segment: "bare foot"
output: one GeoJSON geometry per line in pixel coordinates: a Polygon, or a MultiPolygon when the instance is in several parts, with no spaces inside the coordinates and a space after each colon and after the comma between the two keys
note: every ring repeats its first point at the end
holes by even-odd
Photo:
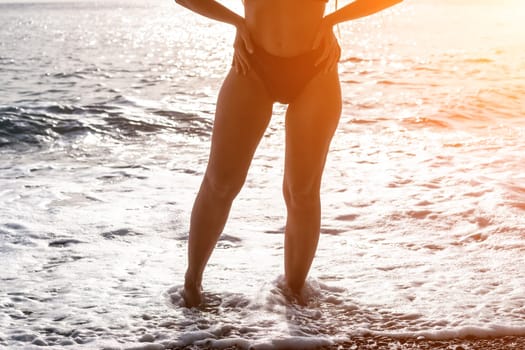
{"type": "Polygon", "coordinates": [[[294,290],[289,287],[288,287],[285,293],[285,296],[288,302],[288,303],[293,304],[300,306],[307,306],[308,302],[308,296],[306,296],[304,290],[302,289],[298,290],[294,290]]]}
{"type": "Polygon", "coordinates": [[[181,294],[184,300],[185,307],[190,308],[194,307],[198,307],[202,302],[202,294],[201,287],[184,285],[184,289],[181,294]]]}
{"type": "Polygon", "coordinates": [[[302,306],[307,306],[309,299],[307,291],[307,285],[305,284],[298,288],[293,288],[286,282],[284,278],[280,278],[277,282],[277,289],[282,296],[283,296],[287,303],[302,306]]]}

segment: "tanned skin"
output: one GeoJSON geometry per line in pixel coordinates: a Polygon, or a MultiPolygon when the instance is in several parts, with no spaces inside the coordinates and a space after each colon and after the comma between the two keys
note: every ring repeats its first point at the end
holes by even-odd
{"type": "Polygon", "coordinates": [[[288,105],[285,122],[285,163],[283,185],[283,193],[287,209],[285,236],[284,272],[286,287],[293,295],[300,296],[315,254],[319,238],[321,213],[320,194],[321,179],[329,147],[341,114],[341,91],[337,68],[338,51],[333,48],[338,45],[333,32],[334,25],[373,14],[397,4],[402,0],[357,0],[325,16],[325,2],[316,0],[244,0],[244,18],[214,0],[174,0],[179,4],[199,14],[234,26],[236,30],[233,64],[221,87],[217,103],[208,164],[191,215],[188,246],[188,262],[183,293],[186,307],[199,306],[202,302],[202,281],[204,270],[227,220],[232,202],[242,188],[255,151],[269,123],[272,113],[273,101],[259,78],[250,67],[249,60],[255,44],[276,56],[289,57],[305,53],[322,46],[323,50],[317,62],[325,68],[311,80],[296,99],[288,105]]]}

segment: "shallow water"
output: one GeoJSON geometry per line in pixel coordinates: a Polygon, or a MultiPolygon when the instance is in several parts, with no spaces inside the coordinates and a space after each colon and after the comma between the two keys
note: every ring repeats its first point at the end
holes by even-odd
{"type": "Polygon", "coordinates": [[[309,304],[304,308],[290,303],[278,288],[282,268],[284,207],[280,192],[283,158],[282,105],[275,105],[275,115],[257,153],[247,183],[233,207],[230,220],[209,265],[205,279],[206,307],[190,310],[179,307],[190,208],[205,166],[217,89],[230,64],[231,28],[201,19],[167,2],[114,2],[0,3],[0,255],[3,268],[0,273],[0,345],[11,348],[41,345],[126,348],[139,346],[140,341],[154,341],[151,348],[195,344],[267,348],[292,347],[304,349],[344,341],[359,333],[444,339],[460,336],[525,335],[525,232],[524,121],[525,65],[523,21],[524,6],[518,1],[470,3],[464,2],[408,2],[384,14],[339,27],[343,52],[340,68],[344,99],[343,117],[333,143],[323,183],[323,233],[308,288],[309,304]]]}

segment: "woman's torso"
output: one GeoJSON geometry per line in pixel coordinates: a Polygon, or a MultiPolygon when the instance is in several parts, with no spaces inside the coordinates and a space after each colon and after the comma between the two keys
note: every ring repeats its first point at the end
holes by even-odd
{"type": "Polygon", "coordinates": [[[244,4],[246,22],[255,43],[273,55],[286,57],[293,56],[306,52],[310,50],[325,10],[325,1],[321,0],[245,0],[244,4]]]}

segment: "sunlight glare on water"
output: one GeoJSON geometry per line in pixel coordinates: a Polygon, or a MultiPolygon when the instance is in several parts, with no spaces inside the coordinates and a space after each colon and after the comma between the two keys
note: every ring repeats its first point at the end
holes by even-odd
{"type": "MultiPolygon", "coordinates": [[[[186,261],[187,232],[193,199],[206,166],[217,91],[231,63],[234,28],[197,16],[171,2],[114,0],[102,2],[0,2],[0,250],[3,268],[0,272],[0,347],[62,346],[148,349],[204,345],[303,349],[344,342],[364,334],[445,340],[456,337],[525,336],[525,178],[523,174],[525,125],[525,60],[524,3],[520,1],[409,1],[382,14],[339,26],[343,55],[339,66],[343,96],[343,113],[326,166],[322,189],[323,209],[322,235],[306,293],[311,298],[306,308],[290,303],[279,287],[283,268],[283,227],[286,221],[281,189],[284,158],[284,105],[275,105],[273,117],[205,275],[206,305],[200,309],[182,309],[180,293],[186,261]]],[[[241,13],[242,1],[225,1],[241,13]]]]}

